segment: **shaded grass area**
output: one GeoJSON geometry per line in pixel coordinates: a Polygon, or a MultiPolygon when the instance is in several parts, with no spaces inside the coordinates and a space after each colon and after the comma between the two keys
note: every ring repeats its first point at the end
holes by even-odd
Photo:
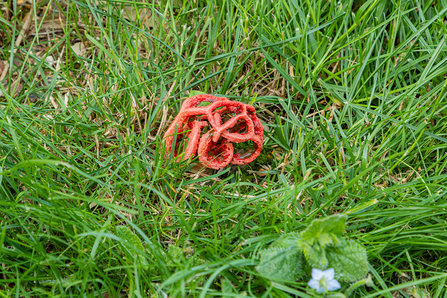
{"type": "Polygon", "coordinates": [[[306,287],[307,279],[286,286],[260,278],[256,270],[260,250],[285,232],[303,230],[313,218],[338,213],[349,214],[347,235],[365,244],[375,287],[358,289],[354,296],[406,296],[415,288],[421,296],[446,297],[446,213],[447,147],[446,94],[447,57],[445,44],[447,3],[415,1],[159,1],[48,1],[36,3],[6,0],[0,4],[0,50],[1,70],[0,125],[0,295],[23,297],[77,297],[81,295],[105,297],[195,297],[247,295],[253,297],[307,297],[315,295],[306,287]],[[198,171],[195,161],[177,164],[165,159],[161,137],[184,99],[198,91],[223,95],[255,106],[265,129],[264,154],[253,166],[198,171]],[[138,237],[134,244],[117,236],[116,226],[125,226],[138,237]]]}

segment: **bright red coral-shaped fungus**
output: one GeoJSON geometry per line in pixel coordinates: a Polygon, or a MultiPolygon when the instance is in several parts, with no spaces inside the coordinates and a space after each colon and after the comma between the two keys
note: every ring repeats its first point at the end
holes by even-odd
{"type": "Polygon", "coordinates": [[[184,101],[179,113],[169,127],[164,136],[166,146],[165,150],[168,155],[172,152],[178,162],[193,157],[197,153],[200,161],[204,166],[214,169],[221,169],[230,164],[244,165],[254,161],[262,151],[263,141],[263,129],[260,121],[256,115],[255,107],[223,97],[217,97],[212,95],[202,94],[189,98],[184,101]],[[256,147],[245,152],[234,153],[233,143],[239,143],[252,140],[256,147]],[[208,102],[208,106],[199,106],[203,102],[208,102]]]}

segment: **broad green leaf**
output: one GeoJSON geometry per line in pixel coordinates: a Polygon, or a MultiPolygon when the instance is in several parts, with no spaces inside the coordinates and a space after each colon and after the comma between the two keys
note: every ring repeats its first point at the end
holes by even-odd
{"type": "Polygon", "coordinates": [[[368,273],[367,256],[366,249],[358,242],[351,240],[342,240],[339,247],[328,247],[326,250],[326,255],[328,262],[328,268],[334,268],[335,272],[335,278],[340,281],[354,281],[363,278],[368,273]]]}
{"type": "Polygon", "coordinates": [[[300,237],[298,233],[291,233],[285,235],[274,242],[272,244],[269,248],[260,252],[261,258],[260,264],[257,267],[258,272],[265,278],[283,281],[295,281],[303,276],[303,255],[298,246],[298,241],[300,237]]]}
{"type": "Polygon", "coordinates": [[[224,296],[233,297],[237,297],[235,298],[243,297],[247,297],[246,292],[238,293],[238,291],[231,281],[226,277],[224,277],[221,279],[221,283],[222,293],[224,294],[228,294],[224,296]]]}
{"type": "Polygon", "coordinates": [[[322,248],[319,244],[309,245],[309,243],[305,241],[301,241],[299,246],[303,253],[308,264],[311,268],[317,268],[323,270],[327,268],[328,262],[327,258],[326,257],[325,248],[322,248]]]}
{"type": "MultiPolygon", "coordinates": [[[[318,236],[318,241],[321,246],[324,247],[326,246],[334,243],[334,236],[329,233],[323,233],[318,236]]],[[[336,237],[335,239],[337,239],[336,237]]]]}
{"type": "Polygon", "coordinates": [[[183,250],[179,247],[175,245],[170,245],[168,249],[167,256],[166,255],[167,265],[174,265],[174,264],[179,262],[183,255],[183,250]]]}
{"type": "Polygon", "coordinates": [[[276,248],[271,248],[261,251],[261,262],[257,269],[260,274],[264,277],[269,279],[273,279],[283,281],[295,281],[302,276],[302,253],[298,248],[294,247],[290,247],[282,249],[276,248]]]}
{"type": "Polygon", "coordinates": [[[221,280],[221,283],[222,293],[227,294],[231,294],[237,291],[229,279],[225,277],[224,276],[221,280]]]}
{"type": "Polygon", "coordinates": [[[198,256],[194,255],[194,251],[193,249],[189,247],[181,248],[176,245],[170,245],[168,249],[167,256],[166,255],[167,264],[170,265],[175,265],[176,263],[180,263],[182,258],[187,260],[190,261],[192,266],[197,266],[202,265],[207,262],[202,258],[198,256]]]}
{"type": "Polygon", "coordinates": [[[340,239],[339,239],[343,234],[345,230],[345,223],[347,219],[347,215],[343,214],[338,214],[327,217],[313,220],[309,227],[301,233],[302,239],[312,245],[317,242],[323,247],[330,245],[339,245],[340,239]]]}
{"type": "Polygon", "coordinates": [[[140,239],[126,226],[121,225],[116,227],[116,235],[123,240],[122,244],[130,255],[135,256],[143,267],[143,269],[148,269],[148,263],[145,257],[140,253],[145,251],[144,247],[140,239]]]}
{"type": "Polygon", "coordinates": [[[291,232],[283,235],[273,242],[270,246],[270,248],[275,247],[279,248],[296,247],[298,246],[298,243],[301,238],[300,233],[295,232],[291,232]]]}

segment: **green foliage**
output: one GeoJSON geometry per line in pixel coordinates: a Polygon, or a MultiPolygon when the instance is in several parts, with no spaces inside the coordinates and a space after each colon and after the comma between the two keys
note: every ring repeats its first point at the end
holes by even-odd
{"type": "MultiPolygon", "coordinates": [[[[251,163],[244,167],[243,166],[242,172],[246,174],[248,170],[255,171],[263,171],[263,170],[261,166],[268,166],[272,164],[273,157],[271,148],[265,147],[263,147],[263,151],[260,154],[255,160],[255,161],[251,163]]],[[[246,141],[248,142],[236,143],[233,144],[235,152],[237,152],[240,150],[243,152],[254,149],[256,145],[251,141],[246,141]]],[[[249,178],[251,178],[250,175],[245,175],[249,178]]]]}
{"type": "MultiPolygon", "coordinates": [[[[447,157],[447,100],[446,1],[323,0],[153,1],[110,0],[104,1],[25,1],[0,1],[0,297],[203,297],[247,295],[253,297],[309,297],[306,287],[312,265],[326,268],[358,258],[360,276],[365,268],[361,251],[343,242],[354,238],[366,248],[375,288],[353,287],[345,281],[353,297],[392,297],[396,295],[447,297],[447,226],[447,157]],[[165,158],[161,137],[186,97],[201,92],[223,95],[253,105],[265,127],[264,151],[255,162],[244,167],[234,166],[219,171],[199,169],[195,160],[177,164],[165,158]],[[342,237],[327,233],[292,245],[302,252],[302,276],[288,260],[300,257],[293,249],[277,258],[286,261],[299,283],[269,282],[256,269],[260,250],[279,235],[307,229],[316,215],[322,219],[333,213],[349,214],[349,223],[342,237]],[[116,232],[114,227],[125,224],[140,240],[125,242],[116,232]]],[[[372,284],[361,279],[352,285],[372,284]]]]}
{"type": "Polygon", "coordinates": [[[261,251],[260,254],[260,263],[257,269],[260,274],[266,278],[282,281],[295,281],[303,276],[303,254],[298,247],[298,241],[301,236],[295,233],[291,233],[283,236],[271,244],[269,248],[261,251]]]}
{"type": "MultiPolygon", "coordinates": [[[[365,277],[368,271],[367,256],[365,248],[359,243],[355,241],[343,239],[338,246],[328,247],[327,251],[328,267],[330,268],[334,268],[335,272],[335,278],[341,281],[354,281],[365,277]]],[[[326,268],[318,268],[322,270],[326,268]]]]}
{"type": "Polygon", "coordinates": [[[166,255],[167,265],[171,265],[174,266],[180,264],[184,261],[188,261],[189,265],[190,266],[194,266],[203,265],[207,261],[200,257],[195,254],[194,255],[194,250],[190,247],[182,248],[176,245],[170,245],[168,249],[168,251],[166,255]]]}
{"type": "Polygon", "coordinates": [[[334,246],[340,246],[340,238],[343,234],[345,230],[345,224],[347,216],[343,214],[338,214],[328,217],[314,220],[307,229],[306,229],[301,233],[302,239],[297,243],[305,255],[310,265],[313,267],[321,269],[326,269],[328,265],[325,248],[329,245],[334,246]]]}
{"type": "Polygon", "coordinates": [[[343,239],[343,234],[345,230],[346,215],[337,214],[327,217],[313,220],[311,224],[306,229],[299,233],[294,232],[286,234],[274,242],[267,249],[260,251],[260,264],[257,268],[258,272],[266,278],[283,281],[296,281],[305,275],[306,267],[316,268],[322,270],[329,268],[334,268],[335,272],[335,277],[341,281],[353,281],[361,279],[367,274],[368,270],[366,249],[356,241],[343,239]]]}
{"type": "Polygon", "coordinates": [[[122,239],[121,243],[127,256],[134,258],[136,258],[141,265],[144,269],[148,269],[149,265],[144,255],[145,250],[143,245],[141,241],[128,227],[123,225],[118,225],[120,226],[116,226],[116,235],[122,239]]]}
{"type": "Polygon", "coordinates": [[[341,237],[345,231],[345,223],[348,217],[344,214],[338,214],[331,216],[313,220],[309,227],[304,230],[301,234],[302,240],[307,242],[311,245],[318,242],[320,246],[324,247],[327,245],[339,245],[339,237],[341,237]]]}
{"type": "Polygon", "coordinates": [[[270,148],[265,148],[261,153],[256,159],[255,162],[256,162],[255,165],[258,166],[258,170],[260,169],[262,165],[271,165],[273,157],[272,156],[272,151],[268,149],[270,148]]]}

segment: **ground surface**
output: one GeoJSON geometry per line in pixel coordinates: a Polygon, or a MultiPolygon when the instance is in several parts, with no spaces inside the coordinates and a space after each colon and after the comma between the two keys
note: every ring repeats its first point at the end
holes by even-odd
{"type": "Polygon", "coordinates": [[[446,188],[447,174],[447,102],[446,1],[336,1],[316,0],[154,1],[146,4],[135,1],[4,1],[0,2],[0,172],[0,297],[77,297],[81,295],[107,297],[187,297],[228,296],[275,297],[314,296],[304,280],[284,286],[259,277],[255,268],[260,250],[283,233],[303,230],[312,219],[336,213],[349,214],[347,236],[365,244],[375,287],[357,289],[354,296],[382,296],[447,297],[447,273],[446,188]],[[185,98],[199,92],[224,95],[255,106],[265,129],[264,152],[256,163],[243,167],[201,171],[194,162],[175,164],[166,162],[161,155],[161,137],[185,98]]]}

